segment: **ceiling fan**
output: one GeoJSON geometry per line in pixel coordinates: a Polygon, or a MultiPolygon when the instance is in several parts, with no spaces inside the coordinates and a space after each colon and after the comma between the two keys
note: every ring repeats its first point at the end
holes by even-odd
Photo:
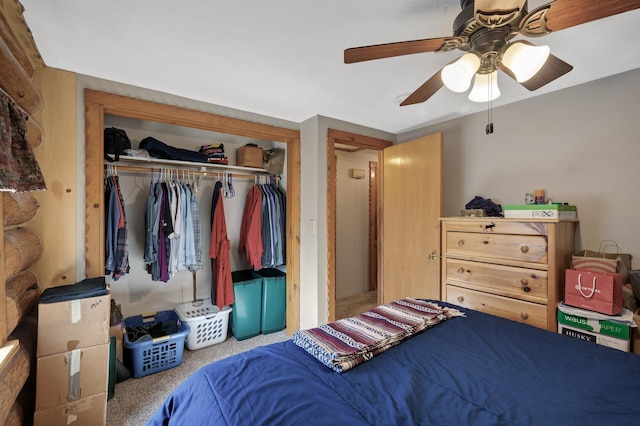
{"type": "Polygon", "coordinates": [[[425,52],[445,52],[458,49],[467,53],[442,68],[402,102],[401,106],[424,102],[436,93],[443,85],[456,92],[465,92],[474,78],[474,85],[469,95],[470,100],[481,102],[494,100],[498,96],[497,71],[501,70],[530,91],[538,89],[572,70],[573,66],[550,54],[548,46],[537,46],[525,40],[510,41],[519,34],[528,37],[538,37],[564,29],[640,8],[640,0],[558,0],[552,1],[529,12],[526,0],[460,0],[462,10],[453,22],[453,36],[365,46],[346,49],[343,55],[346,64],[425,52]]]}

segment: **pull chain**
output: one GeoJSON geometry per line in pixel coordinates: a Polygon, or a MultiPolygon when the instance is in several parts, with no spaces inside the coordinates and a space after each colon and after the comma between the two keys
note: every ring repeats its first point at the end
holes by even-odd
{"type": "Polygon", "coordinates": [[[486,134],[491,134],[493,133],[492,110],[492,103],[493,95],[492,91],[493,85],[492,86],[493,73],[489,73],[489,84],[488,97],[489,95],[488,104],[488,111],[487,109],[488,114],[487,117],[486,134]]]}

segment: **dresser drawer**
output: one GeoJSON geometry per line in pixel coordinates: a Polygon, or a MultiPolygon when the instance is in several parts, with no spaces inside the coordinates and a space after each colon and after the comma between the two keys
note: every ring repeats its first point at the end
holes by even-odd
{"type": "Polygon", "coordinates": [[[545,304],[547,303],[548,286],[547,271],[537,270],[493,264],[447,258],[445,274],[447,282],[455,281],[462,286],[476,289],[514,298],[545,304]]]}
{"type": "Polygon", "coordinates": [[[547,306],[536,304],[524,301],[512,299],[491,294],[467,289],[451,285],[447,285],[447,296],[446,301],[453,304],[502,317],[541,328],[547,329],[547,306]]]}
{"type": "Polygon", "coordinates": [[[455,232],[446,232],[446,256],[455,256],[504,260],[530,262],[546,265],[547,261],[547,237],[538,235],[525,235],[455,232]]]}
{"type": "Polygon", "coordinates": [[[452,231],[463,232],[486,233],[517,234],[522,235],[548,235],[548,223],[531,221],[519,221],[491,218],[466,218],[462,219],[448,219],[446,222],[446,231],[452,231]]]}

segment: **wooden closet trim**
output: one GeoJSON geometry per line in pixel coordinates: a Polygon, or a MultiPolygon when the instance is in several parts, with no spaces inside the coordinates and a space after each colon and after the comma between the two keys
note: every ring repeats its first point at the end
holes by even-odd
{"type": "Polygon", "coordinates": [[[238,119],[200,111],[119,95],[89,89],[85,89],[86,174],[85,236],[86,276],[100,276],[104,274],[104,243],[103,154],[103,134],[105,114],[169,124],[198,129],[287,143],[287,197],[286,201],[287,229],[287,267],[286,282],[287,304],[286,323],[289,336],[299,328],[300,318],[300,187],[300,131],[238,119]]]}
{"type": "MultiPolygon", "coordinates": [[[[394,145],[391,141],[360,135],[353,133],[329,128],[327,134],[327,252],[327,293],[328,321],[335,321],[336,277],[336,238],[337,218],[336,201],[337,193],[336,189],[337,181],[337,170],[335,148],[336,143],[352,146],[364,149],[378,150],[379,164],[382,149],[394,145]]],[[[381,200],[378,193],[378,203],[381,200]]],[[[378,273],[378,277],[382,276],[378,273]]]]}

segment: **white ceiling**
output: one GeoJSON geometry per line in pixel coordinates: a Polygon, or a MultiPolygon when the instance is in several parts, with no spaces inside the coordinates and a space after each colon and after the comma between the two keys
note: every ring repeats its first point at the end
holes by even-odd
{"type": "MultiPolygon", "coordinates": [[[[301,122],[318,114],[393,133],[399,133],[486,109],[486,104],[471,103],[464,94],[455,93],[443,88],[424,104],[400,107],[399,103],[450,60],[461,55],[460,51],[411,55],[347,65],[343,63],[344,48],[452,35],[452,24],[460,9],[460,0],[183,0],[120,0],[98,1],[76,0],[20,0],[25,8],[24,15],[47,66],[168,93],[295,122],[301,122]]],[[[640,67],[640,50],[637,46],[637,28],[640,23],[640,9],[531,40],[535,44],[549,44],[552,54],[574,66],[573,71],[535,92],[530,92],[503,74],[498,77],[502,96],[493,103],[495,107],[640,67]]],[[[547,1],[529,0],[529,11],[547,1]]]]}

